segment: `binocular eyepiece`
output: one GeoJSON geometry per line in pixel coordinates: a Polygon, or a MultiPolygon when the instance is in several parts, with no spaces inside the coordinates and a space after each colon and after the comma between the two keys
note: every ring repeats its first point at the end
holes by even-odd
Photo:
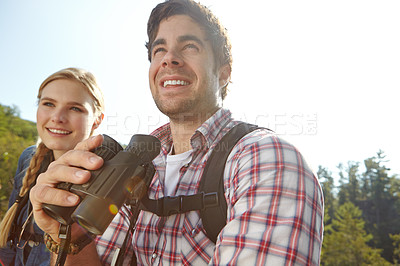
{"type": "Polygon", "coordinates": [[[70,207],[64,207],[55,205],[45,204],[42,206],[45,213],[63,224],[67,225],[76,222],[93,234],[102,235],[124,202],[128,199],[136,199],[138,200],[144,196],[154,174],[154,169],[152,161],[160,152],[161,144],[159,140],[154,136],[137,134],[132,137],[129,144],[125,149],[116,141],[107,135],[103,135],[104,139],[102,145],[93,150],[94,153],[103,158],[104,162],[103,166],[99,169],[91,172],[91,178],[86,184],[75,184],[63,182],[57,185],[58,188],[70,191],[80,196],[81,200],[78,206],[70,207]]]}

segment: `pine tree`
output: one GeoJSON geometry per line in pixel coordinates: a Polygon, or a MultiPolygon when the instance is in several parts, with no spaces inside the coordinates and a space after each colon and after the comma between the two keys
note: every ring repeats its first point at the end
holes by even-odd
{"type": "Polygon", "coordinates": [[[331,172],[326,168],[325,168],[321,166],[320,165],[318,170],[317,175],[320,180],[321,185],[323,190],[324,202],[324,224],[327,225],[331,223],[331,217],[333,217],[336,209],[336,203],[337,201],[335,197],[335,190],[334,179],[331,172]]]}
{"type": "Polygon", "coordinates": [[[372,239],[372,234],[367,234],[364,228],[364,222],[361,217],[362,211],[351,202],[347,202],[339,207],[331,224],[325,227],[325,232],[323,246],[321,256],[321,265],[371,265],[390,265],[390,263],[383,259],[380,255],[381,250],[372,248],[366,243],[372,239]]]}
{"type": "Polygon", "coordinates": [[[363,176],[363,180],[364,184],[361,186],[366,189],[362,193],[368,196],[360,202],[359,206],[363,212],[363,216],[366,222],[366,230],[373,235],[373,240],[371,244],[376,248],[383,249],[382,256],[387,260],[391,261],[393,256],[393,246],[389,234],[396,234],[400,233],[400,212],[399,191],[394,189],[399,188],[399,180],[394,176],[389,176],[389,169],[383,164],[386,162],[384,153],[380,150],[375,157],[368,158],[364,162],[366,170],[363,176]]]}
{"type": "Polygon", "coordinates": [[[400,265],[400,234],[395,235],[389,234],[390,237],[393,241],[393,245],[394,249],[393,254],[393,261],[396,266],[400,265]]]}
{"type": "Polygon", "coordinates": [[[349,161],[346,168],[341,164],[338,165],[340,180],[340,189],[338,194],[339,202],[339,206],[349,201],[356,205],[357,205],[361,197],[360,182],[359,183],[360,177],[358,172],[359,170],[359,163],[355,162],[349,161]]]}

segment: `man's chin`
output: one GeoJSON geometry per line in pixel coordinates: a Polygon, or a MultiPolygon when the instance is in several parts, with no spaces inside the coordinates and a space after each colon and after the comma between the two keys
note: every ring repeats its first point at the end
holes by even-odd
{"type": "Polygon", "coordinates": [[[170,102],[166,103],[165,102],[161,103],[156,101],[156,105],[159,110],[165,115],[171,119],[180,118],[189,115],[193,115],[197,114],[194,111],[194,105],[192,101],[188,101],[177,103],[170,102]]]}

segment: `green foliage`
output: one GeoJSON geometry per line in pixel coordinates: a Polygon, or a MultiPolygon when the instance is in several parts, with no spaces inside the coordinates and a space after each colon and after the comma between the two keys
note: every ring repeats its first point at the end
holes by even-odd
{"type": "Polygon", "coordinates": [[[13,180],[16,170],[19,157],[23,150],[29,146],[35,144],[37,137],[37,132],[35,123],[30,121],[24,120],[19,117],[19,112],[17,107],[9,107],[0,104],[0,218],[3,216],[8,206],[8,200],[12,190],[13,180]]]}
{"type": "Polygon", "coordinates": [[[366,243],[372,239],[372,234],[367,234],[364,228],[364,222],[361,217],[361,210],[355,206],[350,201],[341,205],[335,214],[335,219],[333,219],[331,224],[326,226],[321,259],[322,265],[391,265],[380,256],[380,250],[372,248],[366,243]]]}
{"type": "Polygon", "coordinates": [[[400,234],[394,235],[390,234],[389,236],[393,241],[393,245],[394,249],[393,256],[394,265],[400,265],[400,234]]]}
{"type": "Polygon", "coordinates": [[[359,188],[361,183],[359,182],[360,178],[358,173],[359,167],[359,162],[348,162],[346,169],[341,163],[338,167],[340,171],[339,174],[340,178],[339,183],[340,181],[340,190],[338,196],[340,205],[348,201],[355,203],[360,199],[360,192],[359,188]]]}
{"type": "Polygon", "coordinates": [[[385,157],[382,151],[379,151],[376,156],[364,160],[366,170],[362,177],[365,196],[359,201],[358,206],[362,209],[364,218],[366,222],[366,228],[373,236],[372,246],[383,249],[382,255],[388,260],[392,260],[393,248],[389,234],[396,234],[400,232],[400,214],[398,190],[394,191],[392,185],[397,186],[400,181],[394,176],[389,176],[389,169],[385,167],[385,157]]]}
{"type": "Polygon", "coordinates": [[[362,246],[365,246],[368,259],[358,260],[364,263],[372,263],[375,261],[379,262],[381,257],[389,262],[395,262],[395,258],[398,258],[398,251],[396,251],[395,239],[389,237],[400,233],[400,181],[396,175],[390,176],[388,170],[385,166],[385,157],[382,151],[379,151],[376,156],[364,160],[365,171],[360,174],[360,164],[357,162],[348,162],[347,165],[340,164],[338,167],[339,171],[339,185],[336,189],[333,184],[331,174],[327,169],[320,167],[318,174],[324,191],[325,205],[325,215],[324,219],[325,225],[325,237],[322,250],[323,257],[322,264],[326,265],[362,265],[360,264],[347,263],[344,258],[338,259],[340,255],[335,253],[335,242],[339,249],[342,245],[347,249],[343,251],[342,256],[348,256],[345,252],[351,252],[355,257],[353,247],[357,248],[358,252],[363,252],[362,246]],[[346,209],[349,213],[353,213],[353,218],[358,219],[365,233],[358,231],[358,238],[356,227],[350,232],[346,226],[350,226],[350,221],[349,217],[345,218],[346,209]],[[346,235],[359,242],[349,244],[344,241],[346,235]],[[352,205],[362,212],[359,217],[358,213],[347,206],[350,202],[352,205]],[[338,223],[349,223],[339,227],[338,223]],[[334,261],[340,261],[340,264],[335,264],[334,261]],[[337,190],[337,193],[331,193],[337,190]]]}
{"type": "Polygon", "coordinates": [[[0,104],[0,138],[8,134],[14,135],[19,137],[25,140],[32,141],[36,141],[37,135],[36,124],[33,122],[21,119],[19,116],[19,109],[15,106],[11,107],[5,106],[0,104]]]}
{"type": "Polygon", "coordinates": [[[319,177],[321,185],[323,190],[324,202],[324,221],[325,225],[327,225],[331,223],[331,217],[333,217],[336,209],[337,203],[337,201],[335,197],[335,191],[334,193],[335,188],[334,179],[331,172],[327,169],[321,166],[320,165],[317,174],[318,178],[319,177]]]}

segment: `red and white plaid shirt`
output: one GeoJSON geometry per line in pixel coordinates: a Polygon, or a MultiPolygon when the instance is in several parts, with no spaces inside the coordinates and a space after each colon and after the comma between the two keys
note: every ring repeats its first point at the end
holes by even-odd
{"type": "MultiPolygon", "coordinates": [[[[220,233],[216,244],[209,240],[205,234],[198,211],[192,211],[182,214],[177,214],[166,217],[160,217],[150,212],[142,211],[139,216],[135,232],[128,242],[126,264],[134,251],[137,257],[138,265],[311,265],[318,265],[322,243],[323,229],[323,195],[319,182],[295,147],[267,130],[257,129],[240,140],[229,155],[224,174],[225,196],[228,204],[227,224],[220,233]]],[[[213,148],[228,130],[238,123],[231,118],[231,114],[228,110],[220,109],[197,130],[190,140],[193,150],[192,161],[180,169],[180,177],[174,196],[196,194],[204,167],[213,148]]],[[[116,249],[121,246],[128,228],[130,212],[129,208],[123,207],[104,234],[97,239],[97,248],[103,264],[110,264],[116,249]]],[[[166,159],[172,144],[169,123],[151,133],[159,138],[162,144],[162,152],[153,162],[157,169],[149,190],[149,197],[155,199],[163,197],[166,159]]]]}

